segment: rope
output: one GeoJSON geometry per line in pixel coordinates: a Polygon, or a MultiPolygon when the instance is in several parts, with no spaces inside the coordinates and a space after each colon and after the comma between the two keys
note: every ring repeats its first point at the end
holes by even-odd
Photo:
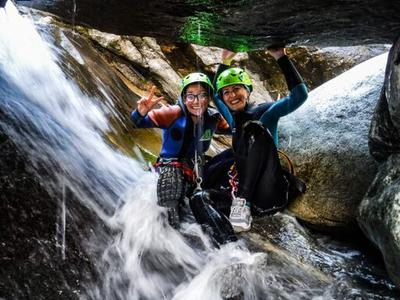
{"type": "Polygon", "coordinates": [[[228,173],[229,178],[229,183],[231,186],[231,195],[234,200],[236,198],[236,194],[238,190],[238,183],[239,185],[238,177],[238,173],[236,169],[235,163],[233,163],[228,173]]]}
{"type": "Polygon", "coordinates": [[[204,127],[204,120],[202,116],[201,117],[199,121],[199,122],[194,124],[193,128],[194,132],[195,143],[194,167],[194,180],[196,184],[195,192],[196,191],[201,191],[202,189],[201,185],[203,180],[202,179],[200,172],[200,167],[201,159],[199,155],[198,155],[201,136],[202,130],[200,130],[200,136],[199,133],[199,125],[201,125],[200,129],[204,127]]]}
{"type": "Polygon", "coordinates": [[[291,160],[288,155],[281,150],[278,150],[278,155],[285,160],[286,160],[289,171],[291,174],[296,175],[296,174],[293,162],[291,160]]]}
{"type": "Polygon", "coordinates": [[[196,185],[195,191],[200,191],[202,190],[201,185],[202,181],[202,177],[200,175],[199,164],[199,160],[197,147],[195,147],[195,154],[194,171],[194,178],[196,185]]]}

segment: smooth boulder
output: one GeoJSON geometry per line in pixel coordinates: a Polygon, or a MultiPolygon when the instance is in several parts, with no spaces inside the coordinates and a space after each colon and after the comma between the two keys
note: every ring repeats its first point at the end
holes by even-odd
{"type": "Polygon", "coordinates": [[[310,92],[309,97],[305,104],[296,111],[288,116],[281,119],[280,124],[281,149],[288,153],[293,160],[299,177],[307,183],[307,190],[304,196],[295,200],[288,208],[300,219],[319,229],[354,231],[357,227],[355,218],[357,208],[374,177],[377,170],[377,164],[370,155],[368,149],[368,130],[372,114],[382,86],[387,55],[383,54],[367,61],[357,66],[310,92]]]}

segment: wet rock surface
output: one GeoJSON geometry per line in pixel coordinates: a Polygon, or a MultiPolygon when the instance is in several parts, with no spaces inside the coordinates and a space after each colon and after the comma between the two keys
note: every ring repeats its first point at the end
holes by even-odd
{"type": "Polygon", "coordinates": [[[400,37],[393,45],[390,51],[386,68],[384,85],[383,85],[379,99],[371,123],[369,135],[369,146],[371,154],[379,161],[383,161],[392,154],[400,152],[400,37]]]}
{"type": "Polygon", "coordinates": [[[87,0],[77,2],[72,0],[64,1],[34,0],[18,2],[24,5],[46,11],[62,17],[69,23],[84,24],[97,29],[115,34],[160,37],[169,40],[191,42],[199,44],[229,48],[244,51],[260,48],[265,48],[273,44],[284,42],[302,45],[331,46],[339,46],[378,43],[390,43],[397,37],[400,27],[400,23],[397,13],[400,9],[398,1],[362,0],[338,2],[334,1],[319,2],[315,0],[296,2],[271,1],[267,2],[260,0],[215,2],[206,0],[202,1],[188,1],[184,2],[175,0],[163,1],[109,1],[97,3],[94,7],[92,2],[87,0]]]}
{"type": "Polygon", "coordinates": [[[400,286],[400,227],[400,156],[396,154],[389,157],[386,162],[380,165],[378,173],[366,195],[359,206],[357,218],[361,228],[369,239],[379,248],[383,255],[388,272],[395,283],[400,286]]]}
{"type": "Polygon", "coordinates": [[[0,217],[1,221],[0,242],[0,296],[4,299],[59,299],[77,299],[82,289],[82,283],[96,278],[91,259],[79,236],[95,224],[93,215],[88,214],[86,209],[70,198],[66,200],[73,210],[81,211],[82,218],[79,223],[71,224],[68,211],[67,222],[64,229],[60,219],[60,206],[57,202],[57,198],[50,196],[41,185],[36,175],[29,171],[29,164],[10,139],[5,134],[0,134],[0,153],[2,158],[0,162],[0,217]]]}
{"type": "MultiPolygon", "coordinates": [[[[370,45],[366,46],[342,47],[317,48],[315,47],[308,47],[288,48],[287,51],[289,56],[302,76],[309,90],[313,90],[319,86],[348,70],[356,65],[373,57],[386,52],[390,50],[390,45],[370,45]]],[[[288,94],[286,83],[282,73],[272,56],[268,54],[266,50],[258,50],[247,53],[237,53],[232,62],[232,66],[237,66],[245,69],[249,73],[254,85],[254,90],[251,96],[251,100],[257,102],[262,102],[269,101],[280,98],[288,94]]],[[[192,45],[194,51],[198,58],[192,61],[200,61],[204,69],[211,73],[215,72],[218,65],[221,61],[221,57],[222,49],[214,47],[205,47],[192,45]]]]}
{"type": "Polygon", "coordinates": [[[358,228],[355,219],[357,207],[375,176],[377,169],[377,164],[370,155],[368,149],[368,129],[375,104],[380,92],[380,87],[383,81],[386,56],[382,55],[361,64],[310,92],[307,101],[296,111],[280,120],[280,127],[281,147],[293,160],[299,177],[306,181],[307,189],[305,194],[291,203],[290,208],[298,218],[320,228],[352,230],[358,228]]]}
{"type": "Polygon", "coordinates": [[[255,219],[252,231],[248,234],[242,234],[243,238],[248,242],[249,246],[267,252],[266,268],[273,267],[280,262],[285,262],[292,267],[291,272],[297,276],[300,282],[305,277],[304,284],[312,285],[318,282],[317,286],[323,290],[322,297],[337,299],[348,299],[356,296],[363,298],[378,299],[382,297],[396,298],[396,291],[392,281],[387,279],[387,274],[382,264],[382,259],[376,249],[361,234],[357,237],[340,235],[329,236],[306,228],[299,224],[293,215],[284,212],[261,218],[255,219]],[[308,274],[303,278],[302,273],[308,274]],[[333,241],[329,240],[333,237],[333,241]]]}

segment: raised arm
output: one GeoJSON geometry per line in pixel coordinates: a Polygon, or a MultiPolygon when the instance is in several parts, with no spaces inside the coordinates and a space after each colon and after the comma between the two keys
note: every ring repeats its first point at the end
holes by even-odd
{"type": "Polygon", "coordinates": [[[151,111],[157,103],[158,104],[162,99],[163,101],[164,97],[160,97],[153,99],[155,91],[155,87],[154,86],[149,90],[149,94],[146,96],[141,98],[137,103],[137,108],[131,112],[131,119],[133,123],[136,128],[143,128],[158,127],[148,116],[149,111],[151,111]]]}
{"type": "Polygon", "coordinates": [[[229,68],[233,59],[236,54],[236,53],[226,49],[223,49],[221,56],[221,58],[222,64],[219,65],[215,74],[213,81],[213,86],[216,87],[216,81],[219,75],[224,71],[229,68]]]}
{"type": "Polygon", "coordinates": [[[288,114],[292,112],[298,108],[304,103],[308,96],[308,92],[306,87],[301,76],[295,67],[286,54],[286,51],[283,47],[278,49],[270,49],[269,52],[276,60],[282,71],[285,77],[290,92],[289,96],[286,97],[279,100],[275,103],[261,116],[260,120],[263,124],[267,124],[271,119],[277,119],[288,114]]]}

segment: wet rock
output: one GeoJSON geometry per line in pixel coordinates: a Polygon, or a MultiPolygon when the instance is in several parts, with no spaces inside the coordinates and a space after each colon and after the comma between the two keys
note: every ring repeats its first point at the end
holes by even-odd
{"type": "Polygon", "coordinates": [[[381,94],[372,119],[369,135],[369,145],[371,154],[379,161],[382,161],[392,154],[400,152],[400,36],[392,47],[390,51],[386,68],[385,81],[381,91],[381,94]]]}
{"type": "Polygon", "coordinates": [[[398,130],[400,130],[400,35],[399,35],[396,42],[393,45],[390,54],[390,58],[388,59],[387,72],[386,70],[387,75],[385,78],[385,84],[384,86],[386,91],[389,111],[394,127],[398,130]]]}
{"type": "MultiPolygon", "coordinates": [[[[368,45],[366,46],[340,47],[319,48],[313,47],[300,47],[287,49],[288,54],[295,64],[310,90],[312,90],[346,71],[360,63],[385,52],[389,51],[390,45],[368,45]]],[[[250,99],[256,102],[261,102],[270,101],[281,97],[288,94],[286,82],[281,71],[273,58],[268,54],[266,50],[259,50],[246,53],[237,53],[232,62],[232,66],[237,66],[247,69],[254,84],[254,91],[250,99]]],[[[222,49],[215,47],[207,47],[192,45],[195,54],[202,63],[204,69],[215,72],[218,65],[221,61],[222,49]]]]}
{"type": "MultiPolygon", "coordinates": [[[[68,28],[61,26],[66,24],[54,24],[54,19],[47,18],[45,23],[41,14],[40,14],[35,16],[38,28],[44,38],[56,48],[65,74],[72,80],[78,84],[81,90],[107,107],[115,108],[108,115],[110,122],[110,129],[106,136],[110,143],[127,153],[134,156],[133,146],[136,144],[153,152],[158,152],[161,136],[157,131],[150,129],[139,131],[134,131],[130,119],[130,112],[135,108],[141,94],[145,94],[147,89],[155,83],[150,80],[150,73],[138,68],[136,64],[131,63],[118,52],[122,48],[114,49],[111,45],[119,44],[122,40],[130,44],[130,40],[117,36],[95,32],[95,36],[103,44],[113,50],[97,46],[99,42],[94,43],[86,29],[78,28],[75,32],[68,28]]],[[[132,43],[132,47],[136,48],[132,43]]]]}
{"type": "Polygon", "coordinates": [[[267,2],[261,0],[220,2],[204,1],[194,1],[184,2],[176,0],[165,2],[156,0],[148,1],[131,1],[125,0],[101,2],[94,6],[91,1],[85,0],[77,2],[73,0],[61,1],[34,0],[25,2],[27,6],[47,11],[60,16],[69,22],[86,24],[101,31],[124,35],[162,37],[171,41],[179,40],[192,43],[229,48],[244,51],[251,49],[262,49],[273,44],[285,42],[301,45],[328,46],[339,46],[378,43],[392,43],[400,29],[400,23],[397,13],[400,9],[398,1],[367,0],[345,1],[338,5],[337,1],[329,0],[322,4],[316,0],[298,2],[271,1],[267,2]]]}
{"type": "Polygon", "coordinates": [[[101,32],[96,30],[89,30],[88,34],[91,39],[99,43],[103,47],[124,58],[129,62],[140,67],[140,68],[147,69],[150,76],[160,84],[161,88],[169,99],[173,102],[176,101],[176,98],[179,93],[179,84],[181,76],[172,68],[162,51],[160,46],[155,39],[147,37],[131,37],[129,38],[101,32]]]}
{"type": "Polygon", "coordinates": [[[214,275],[216,281],[220,287],[221,295],[224,299],[247,299],[257,291],[257,298],[262,299],[275,299],[286,296],[289,292],[295,293],[295,298],[301,299],[305,299],[313,294],[318,293],[322,294],[323,288],[328,286],[331,279],[320,272],[292,259],[277,247],[271,247],[264,253],[260,252],[255,254],[250,261],[233,263],[222,269],[214,275]]]}
{"type": "MultiPolygon", "coordinates": [[[[82,281],[95,280],[92,263],[80,239],[81,224],[71,225],[68,218],[64,232],[60,220],[60,207],[57,203],[57,199],[48,194],[41,185],[38,179],[29,169],[29,165],[13,143],[6,135],[0,134],[0,153],[2,158],[0,162],[0,216],[2,227],[0,234],[0,283],[1,297],[8,299],[29,299],[33,297],[37,299],[78,299],[82,291],[82,281]]],[[[81,206],[76,208],[82,213],[87,210],[81,206]]],[[[82,218],[83,223],[89,224],[89,218],[82,218]]]]}
{"type": "MultiPolygon", "coordinates": [[[[350,299],[356,295],[363,299],[379,299],[384,295],[395,298],[396,292],[392,283],[387,277],[382,260],[380,260],[378,254],[363,236],[352,237],[348,240],[336,237],[332,240],[326,236],[310,230],[298,223],[295,217],[284,212],[273,215],[255,219],[250,233],[240,234],[247,243],[249,249],[266,253],[257,265],[260,271],[267,270],[264,279],[268,280],[273,277],[279,282],[284,277],[285,286],[287,291],[286,283],[290,286],[292,280],[300,287],[304,287],[305,294],[298,295],[298,299],[307,299],[307,287],[313,287],[318,295],[325,299],[350,299]]],[[[266,293],[270,295],[276,295],[270,299],[278,298],[273,290],[266,293]]]]}
{"type": "Polygon", "coordinates": [[[355,219],[357,208],[374,177],[377,169],[376,163],[369,154],[367,136],[370,119],[380,92],[380,87],[383,81],[386,55],[382,55],[361,64],[310,92],[309,97],[305,104],[296,111],[288,116],[281,119],[280,124],[281,147],[293,160],[299,177],[306,181],[307,190],[304,196],[295,200],[290,206],[290,210],[300,219],[320,229],[343,230],[355,230],[357,226],[355,219]]]}
{"type": "Polygon", "coordinates": [[[389,157],[386,162],[379,166],[379,171],[359,207],[357,219],[361,228],[366,235],[380,250],[384,258],[387,270],[392,280],[400,287],[400,195],[400,155],[394,154],[389,157]]]}
{"type": "Polygon", "coordinates": [[[110,50],[116,54],[125,58],[133,63],[137,64],[147,69],[148,65],[143,56],[139,51],[132,43],[129,39],[122,37],[118,35],[104,33],[94,29],[90,29],[92,30],[88,30],[88,35],[91,39],[96,41],[103,47],[110,50]]]}

